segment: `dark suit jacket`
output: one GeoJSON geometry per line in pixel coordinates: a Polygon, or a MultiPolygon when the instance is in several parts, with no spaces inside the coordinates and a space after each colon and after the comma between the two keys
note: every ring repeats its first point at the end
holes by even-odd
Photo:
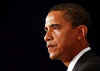
{"type": "Polygon", "coordinates": [[[96,55],[98,54],[95,53],[95,51],[91,50],[87,52],[78,60],[78,61],[75,65],[73,71],[100,71],[100,57],[96,55]]]}

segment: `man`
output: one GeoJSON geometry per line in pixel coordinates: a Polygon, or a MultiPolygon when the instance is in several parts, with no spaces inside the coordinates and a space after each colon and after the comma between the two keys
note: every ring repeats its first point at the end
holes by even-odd
{"type": "Polygon", "coordinates": [[[88,42],[86,36],[88,31],[88,27],[87,27],[89,23],[90,19],[88,14],[85,10],[84,8],[80,7],[80,5],[75,4],[71,3],[67,4],[68,3],[61,3],[63,4],[59,4],[50,9],[50,10],[46,18],[46,22],[45,27],[46,34],[44,38],[45,42],[46,41],[49,54],[49,56],[52,60],[54,59],[61,60],[65,65],[66,66],[68,67],[67,71],[100,71],[100,57],[96,55],[88,45],[88,42]]]}

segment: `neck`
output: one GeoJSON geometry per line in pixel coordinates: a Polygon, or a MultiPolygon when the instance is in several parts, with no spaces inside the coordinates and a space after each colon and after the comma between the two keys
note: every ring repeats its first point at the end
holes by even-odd
{"type": "Polygon", "coordinates": [[[62,60],[66,67],[68,67],[71,61],[79,52],[85,48],[89,47],[88,46],[88,45],[87,41],[80,41],[80,44],[79,42],[77,46],[76,43],[73,48],[74,48],[71,54],[71,56],[67,57],[63,57],[62,60]],[[84,44],[83,45],[83,43],[84,43],[84,44]]]}

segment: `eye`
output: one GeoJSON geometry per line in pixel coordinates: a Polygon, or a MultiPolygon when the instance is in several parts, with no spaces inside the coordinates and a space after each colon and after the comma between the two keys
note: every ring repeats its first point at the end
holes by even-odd
{"type": "Polygon", "coordinates": [[[58,30],[60,29],[60,26],[59,25],[55,25],[54,27],[53,25],[53,29],[58,30]]]}
{"type": "Polygon", "coordinates": [[[58,29],[59,30],[61,25],[57,24],[53,24],[50,26],[54,29],[58,29]]]}
{"type": "Polygon", "coordinates": [[[57,26],[53,26],[53,29],[58,29],[58,27],[57,26]]]}

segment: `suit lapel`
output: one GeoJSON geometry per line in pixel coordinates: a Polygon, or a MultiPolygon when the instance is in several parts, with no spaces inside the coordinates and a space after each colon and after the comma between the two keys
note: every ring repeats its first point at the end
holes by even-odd
{"type": "Polygon", "coordinates": [[[92,55],[94,51],[91,50],[89,51],[82,55],[84,56],[80,57],[80,58],[75,65],[72,71],[78,71],[79,69],[79,67],[83,66],[81,65],[85,63],[88,57],[92,55]]]}

